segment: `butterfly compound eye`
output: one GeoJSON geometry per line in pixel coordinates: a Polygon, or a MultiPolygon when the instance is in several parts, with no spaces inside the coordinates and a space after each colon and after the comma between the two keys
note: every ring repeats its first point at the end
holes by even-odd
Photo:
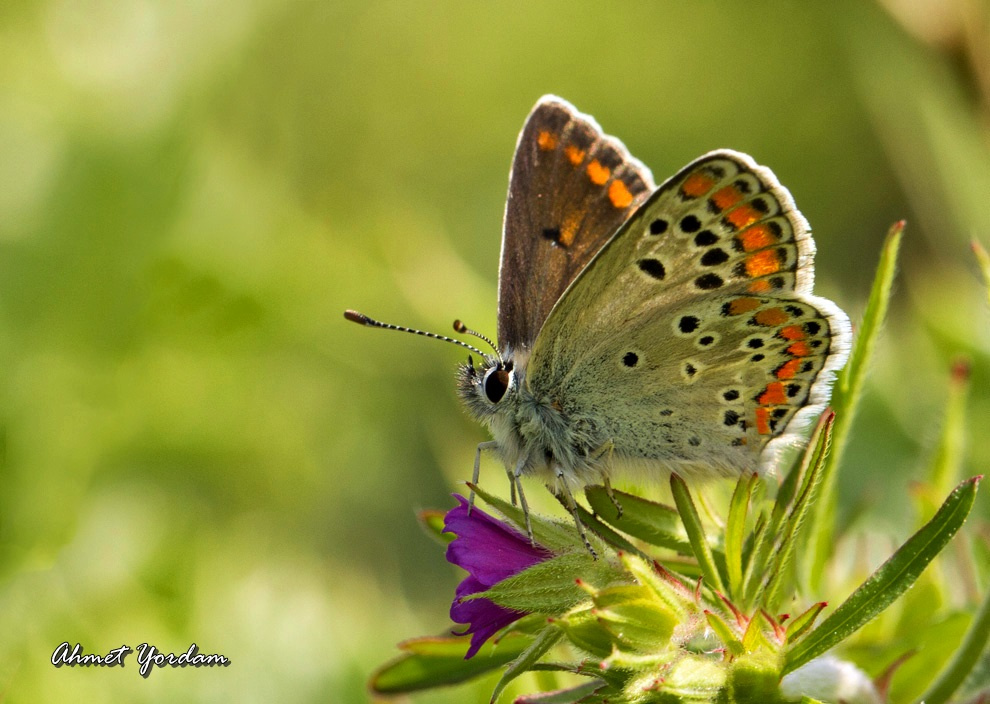
{"type": "Polygon", "coordinates": [[[504,369],[497,368],[493,368],[486,373],[483,383],[485,394],[490,402],[494,403],[498,403],[504,395],[509,385],[509,372],[504,369]]]}

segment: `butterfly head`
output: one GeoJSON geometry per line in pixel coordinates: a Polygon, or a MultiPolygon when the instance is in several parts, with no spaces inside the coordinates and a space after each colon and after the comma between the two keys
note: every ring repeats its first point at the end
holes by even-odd
{"type": "Polygon", "coordinates": [[[480,366],[475,366],[473,357],[468,356],[468,362],[460,367],[458,377],[458,392],[474,416],[483,420],[496,414],[501,407],[505,407],[517,388],[518,382],[515,364],[511,358],[507,359],[500,356],[483,355],[480,366]]]}

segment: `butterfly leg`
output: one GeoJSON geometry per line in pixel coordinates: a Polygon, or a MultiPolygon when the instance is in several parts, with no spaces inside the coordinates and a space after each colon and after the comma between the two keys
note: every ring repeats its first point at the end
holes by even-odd
{"type": "MultiPolygon", "coordinates": [[[[472,485],[478,485],[480,478],[480,468],[481,454],[483,450],[490,450],[495,448],[496,444],[494,441],[480,442],[477,447],[472,477],[472,485]]],[[[472,488],[469,495],[469,499],[468,516],[473,508],[475,497],[475,493],[472,488]]]]}
{"type": "Polygon", "coordinates": [[[603,484],[607,495],[610,501],[616,510],[616,517],[617,519],[622,517],[623,511],[621,503],[619,502],[614,494],[613,489],[608,474],[604,473],[602,474],[603,484]]]}
{"type": "Polygon", "coordinates": [[[506,473],[509,480],[511,504],[514,508],[517,504],[517,480],[516,476],[512,470],[506,469],[506,473]]]}
{"type": "Polygon", "coordinates": [[[617,513],[616,518],[621,518],[623,512],[622,507],[614,494],[607,471],[607,467],[611,465],[611,459],[614,449],[614,442],[610,439],[593,453],[594,459],[598,460],[607,455],[603,463],[606,468],[601,470],[602,481],[607,495],[610,501],[615,508],[617,513]]]}
{"type": "Polygon", "coordinates": [[[589,540],[584,526],[577,511],[577,504],[563,476],[563,472],[558,469],[556,475],[558,480],[557,484],[558,490],[551,490],[558,499],[570,512],[580,535],[586,548],[595,560],[599,557],[592,546],[589,540]]]}
{"type": "Polygon", "coordinates": [[[536,546],[531,524],[528,504],[523,491],[520,479],[526,464],[526,458],[520,458],[514,472],[510,474],[510,479],[512,487],[512,491],[513,505],[515,505],[515,498],[517,491],[519,497],[520,505],[524,514],[525,524],[527,532],[531,545],[536,546]]]}

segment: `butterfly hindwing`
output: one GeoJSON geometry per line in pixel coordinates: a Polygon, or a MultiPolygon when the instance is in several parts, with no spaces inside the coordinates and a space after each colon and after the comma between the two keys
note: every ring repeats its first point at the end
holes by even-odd
{"type": "Polygon", "coordinates": [[[660,187],[588,264],[550,314],[535,344],[527,373],[527,382],[536,395],[547,395],[576,417],[588,417],[600,425],[595,434],[609,437],[619,458],[658,460],[674,468],[704,467],[728,473],[771,461],[777,447],[788,443],[797,427],[824,408],[832,375],[848,354],[850,332],[847,318],[832,302],[812,295],[814,246],[806,222],[774,175],[743,154],[724,150],[700,157],[660,187]]]}
{"type": "Polygon", "coordinates": [[[530,348],[553,305],[591,259],[655,188],[649,169],[631,156],[620,141],[604,135],[595,121],[558,97],[545,96],[539,101],[528,118],[518,140],[511,175],[504,224],[499,282],[498,337],[502,349],[530,348]]]}

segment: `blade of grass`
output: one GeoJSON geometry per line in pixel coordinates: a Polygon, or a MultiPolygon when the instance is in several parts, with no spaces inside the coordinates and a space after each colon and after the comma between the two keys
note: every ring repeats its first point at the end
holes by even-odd
{"type": "Polygon", "coordinates": [[[837,419],[833,429],[833,449],[824,469],[819,499],[812,514],[811,541],[809,545],[810,565],[806,571],[810,576],[810,586],[819,587],[826,563],[832,554],[835,540],[835,525],[837,509],[837,469],[841,460],[861,396],[867,370],[886,315],[895,277],[897,259],[905,223],[901,221],[892,226],[886,237],[866,309],[847,364],[837,375],[831,403],[837,419]]]}
{"type": "Polygon", "coordinates": [[[980,477],[976,477],[963,482],[953,490],[934,517],[910,538],[882,565],[842,604],[805,637],[792,646],[787,652],[783,673],[790,672],[820,655],[856,631],[883,611],[912,585],[935,556],[942,550],[964,522],[974,503],[980,477]]]}
{"type": "Polygon", "coordinates": [[[715,563],[701,520],[684,479],[672,472],[670,482],[674,499],[699,566],[708,585],[719,592],[725,593],[724,583],[715,563]]]}

